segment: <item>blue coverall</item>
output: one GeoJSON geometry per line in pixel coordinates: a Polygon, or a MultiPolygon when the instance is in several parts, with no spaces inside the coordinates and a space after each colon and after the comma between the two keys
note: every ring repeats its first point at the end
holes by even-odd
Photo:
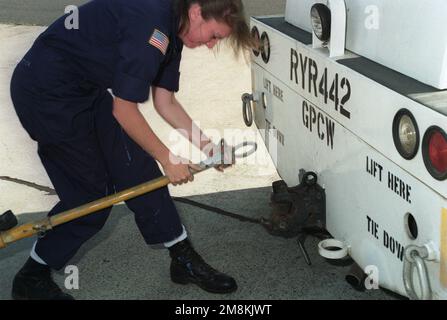
{"type": "MultiPolygon", "coordinates": [[[[161,87],[173,92],[178,91],[179,83],[179,68],[183,44],[177,35],[178,19],[173,10],[171,0],[93,0],[79,8],[79,29],[67,29],[65,25],[66,15],[56,21],[40,35],[15,69],[11,82],[11,95],[16,112],[23,126],[33,140],[37,141],[39,156],[61,201],[49,212],[50,216],[161,176],[159,168],[155,160],[131,139],[123,130],[112,114],[113,96],[140,104],[148,99],[151,86],[161,87]]],[[[125,202],[133,212],[139,229],[147,244],[155,244],[170,241],[182,234],[183,229],[177,210],[166,187],[125,202]]],[[[39,257],[54,269],[60,269],[73,257],[82,244],[102,228],[110,212],[110,208],[56,227],[37,242],[35,250],[39,257]]]]}

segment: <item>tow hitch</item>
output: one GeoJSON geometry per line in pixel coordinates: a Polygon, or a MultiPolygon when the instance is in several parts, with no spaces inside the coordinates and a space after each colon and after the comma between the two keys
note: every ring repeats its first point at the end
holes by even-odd
{"type": "Polygon", "coordinates": [[[297,241],[308,265],[311,265],[310,258],[304,246],[304,242],[309,235],[315,236],[320,239],[325,239],[330,238],[330,234],[325,230],[326,222],[326,216],[325,193],[324,189],[317,184],[317,175],[313,172],[307,172],[304,170],[300,170],[300,184],[294,187],[288,187],[286,183],[282,180],[273,182],[272,187],[271,202],[270,204],[272,208],[271,217],[268,219],[263,218],[262,223],[270,234],[287,238],[297,237],[297,241]]]}

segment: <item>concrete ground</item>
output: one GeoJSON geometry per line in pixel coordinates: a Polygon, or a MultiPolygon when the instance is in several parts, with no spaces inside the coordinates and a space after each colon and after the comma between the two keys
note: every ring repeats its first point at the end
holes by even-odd
{"type": "MultiPolygon", "coordinates": [[[[169,281],[169,258],[166,250],[148,247],[140,236],[130,211],[123,205],[115,206],[105,228],[83,247],[69,264],[78,266],[80,289],[69,292],[77,299],[186,299],[190,300],[209,299],[271,299],[280,300],[303,299],[366,299],[385,300],[398,298],[382,290],[356,292],[344,280],[351,261],[329,262],[317,254],[318,239],[310,238],[306,243],[313,265],[308,267],[299,250],[295,239],[285,239],[271,236],[260,225],[240,221],[186,204],[176,202],[181,216],[195,246],[209,264],[235,277],[239,285],[237,292],[224,296],[209,294],[192,285],[178,286],[169,281]]],[[[185,49],[182,64],[181,90],[177,96],[191,116],[205,131],[214,130],[235,141],[242,138],[242,132],[257,138],[259,148],[256,155],[221,174],[213,170],[197,175],[194,183],[170,188],[172,196],[183,197],[255,219],[270,214],[269,199],[272,182],[280,178],[255,129],[246,129],[242,119],[240,95],[251,90],[249,65],[242,60],[235,61],[230,51],[224,45],[218,53],[202,48],[191,50],[185,49]]],[[[45,216],[46,212],[57,202],[57,197],[48,191],[52,186],[36,154],[36,145],[26,134],[15,115],[9,95],[9,82],[14,67],[44,27],[1,24],[0,29],[0,171],[0,211],[11,209],[19,216],[20,223],[31,221],[45,216]]],[[[14,275],[27,258],[34,239],[24,239],[0,251],[0,299],[10,299],[11,283],[14,275]]],[[[167,145],[173,148],[177,145],[170,139],[172,131],[156,113],[149,102],[140,107],[154,130],[167,145]]],[[[55,275],[56,282],[63,286],[67,275],[62,270],[55,275]]]]}
{"type": "MultiPolygon", "coordinates": [[[[0,0],[0,23],[15,24],[38,25],[48,25],[61,15],[63,12],[65,7],[69,5],[82,5],[90,0],[13,0],[0,0]]],[[[248,16],[285,13],[284,12],[286,0],[272,0],[268,1],[262,0],[242,0],[248,16]]]]}

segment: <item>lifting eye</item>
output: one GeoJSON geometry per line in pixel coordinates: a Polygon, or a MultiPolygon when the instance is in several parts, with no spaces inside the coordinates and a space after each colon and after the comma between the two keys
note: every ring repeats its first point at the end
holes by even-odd
{"type": "Polygon", "coordinates": [[[267,98],[267,96],[264,91],[262,94],[262,104],[264,109],[267,109],[268,103],[267,98]]]}

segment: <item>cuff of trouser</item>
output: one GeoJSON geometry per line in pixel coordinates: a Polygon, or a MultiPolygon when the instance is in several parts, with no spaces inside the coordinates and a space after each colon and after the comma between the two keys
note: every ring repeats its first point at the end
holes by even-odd
{"type": "Polygon", "coordinates": [[[34,244],[30,253],[30,256],[32,259],[40,264],[44,265],[48,265],[47,264],[44,260],[43,261],[40,257],[36,252],[36,248],[37,240],[34,244]]]}
{"type": "Polygon", "coordinates": [[[184,226],[182,226],[183,230],[182,234],[171,241],[165,242],[164,245],[167,248],[169,248],[180,242],[184,240],[188,237],[186,230],[184,226]]]}
{"type": "Polygon", "coordinates": [[[179,237],[183,234],[184,228],[183,230],[183,225],[180,224],[178,228],[173,229],[172,232],[169,232],[154,234],[153,233],[148,236],[144,236],[146,244],[151,245],[158,245],[162,244],[163,245],[168,242],[170,242],[179,237]]]}
{"type": "Polygon", "coordinates": [[[32,258],[38,262],[40,262],[33,258],[37,257],[52,269],[57,271],[62,269],[66,264],[68,260],[69,259],[65,259],[65,257],[53,254],[49,254],[47,250],[43,250],[48,254],[45,254],[41,252],[41,248],[42,244],[41,245],[40,241],[36,241],[31,252],[35,254],[30,254],[31,258],[32,258]]]}

